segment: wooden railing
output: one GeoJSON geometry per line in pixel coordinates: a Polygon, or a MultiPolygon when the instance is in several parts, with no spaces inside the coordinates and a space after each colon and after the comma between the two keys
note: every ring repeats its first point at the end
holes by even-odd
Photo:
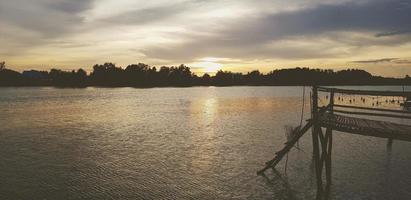
{"type": "Polygon", "coordinates": [[[325,92],[331,92],[343,94],[360,95],[379,96],[395,96],[406,97],[411,96],[411,92],[407,91],[387,91],[367,90],[363,90],[343,89],[337,88],[319,87],[313,87],[318,89],[318,91],[325,92]]]}
{"type": "Polygon", "coordinates": [[[390,109],[384,108],[368,107],[347,105],[335,104],[334,101],[334,95],[338,93],[338,94],[351,95],[374,96],[381,96],[386,97],[390,96],[395,97],[411,97],[411,92],[403,91],[385,91],[365,90],[361,90],[341,89],[337,88],[317,87],[313,86],[313,113],[318,112],[315,110],[316,104],[318,108],[318,92],[325,92],[330,93],[330,101],[328,107],[328,112],[333,113],[333,112],[337,113],[357,115],[376,116],[381,117],[385,117],[407,119],[411,119],[411,111],[407,110],[390,109]],[[335,109],[335,108],[351,109],[347,110],[335,109]],[[373,111],[375,112],[366,112],[363,110],[373,111]],[[358,111],[351,111],[356,110],[358,111]]]}

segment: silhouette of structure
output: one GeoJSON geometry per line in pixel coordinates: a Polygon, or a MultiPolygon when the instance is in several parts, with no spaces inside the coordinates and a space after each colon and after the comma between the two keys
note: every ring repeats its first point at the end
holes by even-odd
{"type": "MultiPolygon", "coordinates": [[[[335,103],[335,94],[354,95],[360,96],[362,100],[364,96],[385,97],[406,97],[411,95],[411,92],[378,91],[350,90],[333,88],[319,87],[314,86],[312,92],[312,106],[311,117],[303,128],[296,130],[292,139],[286,142],[284,148],[276,153],[276,155],[272,160],[268,161],[263,169],[256,173],[260,175],[264,173],[267,169],[274,168],[296,143],[310,128],[312,129],[313,161],[315,165],[317,184],[317,199],[327,199],[329,194],[332,180],[331,175],[332,134],[333,130],[354,134],[384,138],[388,139],[387,147],[391,146],[393,140],[411,141],[411,126],[385,121],[374,120],[367,118],[354,117],[351,115],[364,116],[381,117],[407,119],[411,119],[411,113],[410,111],[348,105],[338,104],[335,103]],[[319,92],[323,92],[327,93],[328,104],[319,108],[319,92]],[[325,186],[323,181],[325,177],[325,186]],[[325,128],[325,133],[322,129],[325,128]],[[323,173],[325,168],[325,175],[323,173]]],[[[354,100],[350,99],[351,103],[354,100]]],[[[387,104],[389,99],[386,99],[387,104]]]]}

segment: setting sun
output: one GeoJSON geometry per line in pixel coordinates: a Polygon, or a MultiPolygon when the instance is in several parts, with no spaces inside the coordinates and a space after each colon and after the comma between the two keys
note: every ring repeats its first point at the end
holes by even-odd
{"type": "Polygon", "coordinates": [[[219,70],[221,69],[222,65],[222,64],[218,62],[222,60],[222,58],[209,57],[205,57],[198,60],[198,62],[192,64],[194,66],[200,69],[199,71],[202,73],[214,74],[219,70]]]}
{"type": "Polygon", "coordinates": [[[215,73],[219,70],[221,69],[221,64],[212,62],[201,62],[200,64],[199,62],[199,67],[200,65],[203,69],[203,72],[206,73],[215,73]]]}

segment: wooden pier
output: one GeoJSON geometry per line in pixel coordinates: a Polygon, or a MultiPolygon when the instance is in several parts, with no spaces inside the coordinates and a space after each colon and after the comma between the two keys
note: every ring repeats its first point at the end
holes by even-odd
{"type": "Polygon", "coordinates": [[[373,120],[346,116],[342,115],[334,114],[331,115],[326,113],[321,116],[320,123],[321,127],[325,127],[342,132],[357,134],[367,136],[371,136],[385,138],[389,138],[397,140],[411,141],[411,126],[400,124],[383,121],[373,120]]]}
{"type": "Polygon", "coordinates": [[[295,132],[293,138],[285,143],[284,148],[276,153],[275,157],[271,160],[267,162],[265,167],[256,174],[263,174],[267,169],[274,168],[281,160],[292,148],[303,135],[311,128],[312,132],[313,158],[316,173],[317,193],[317,199],[327,199],[329,194],[332,180],[331,171],[332,140],[333,130],[354,134],[384,138],[388,138],[388,144],[392,144],[393,140],[411,141],[411,125],[389,122],[389,120],[380,120],[370,119],[370,117],[398,119],[411,119],[411,112],[406,110],[378,108],[374,107],[358,106],[339,104],[335,103],[335,94],[382,97],[407,97],[411,96],[411,92],[382,91],[364,90],[354,90],[320,87],[314,86],[312,90],[311,115],[311,119],[307,120],[307,124],[295,132]],[[328,100],[328,105],[319,106],[319,92],[325,93],[328,100]]]}

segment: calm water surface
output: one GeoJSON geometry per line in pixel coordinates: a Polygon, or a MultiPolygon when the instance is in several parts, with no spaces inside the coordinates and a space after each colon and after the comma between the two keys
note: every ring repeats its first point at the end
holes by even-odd
{"type": "MultiPolygon", "coordinates": [[[[300,141],[300,152],[296,148],[290,153],[286,173],[284,161],[277,166],[280,176],[268,171],[267,177],[256,176],[256,172],[280,149],[285,141],[284,126],[299,124],[301,111],[301,87],[197,87],[193,88],[155,88],[151,89],[113,88],[60,89],[52,88],[0,88],[0,199],[313,199],[315,195],[315,180],[312,162],[311,134],[306,134],[300,141]]],[[[385,139],[374,138],[334,132],[332,199],[411,199],[411,143],[395,141],[391,152],[387,152],[385,139]]],[[[305,117],[309,115],[309,104],[307,100],[305,117]]]]}

